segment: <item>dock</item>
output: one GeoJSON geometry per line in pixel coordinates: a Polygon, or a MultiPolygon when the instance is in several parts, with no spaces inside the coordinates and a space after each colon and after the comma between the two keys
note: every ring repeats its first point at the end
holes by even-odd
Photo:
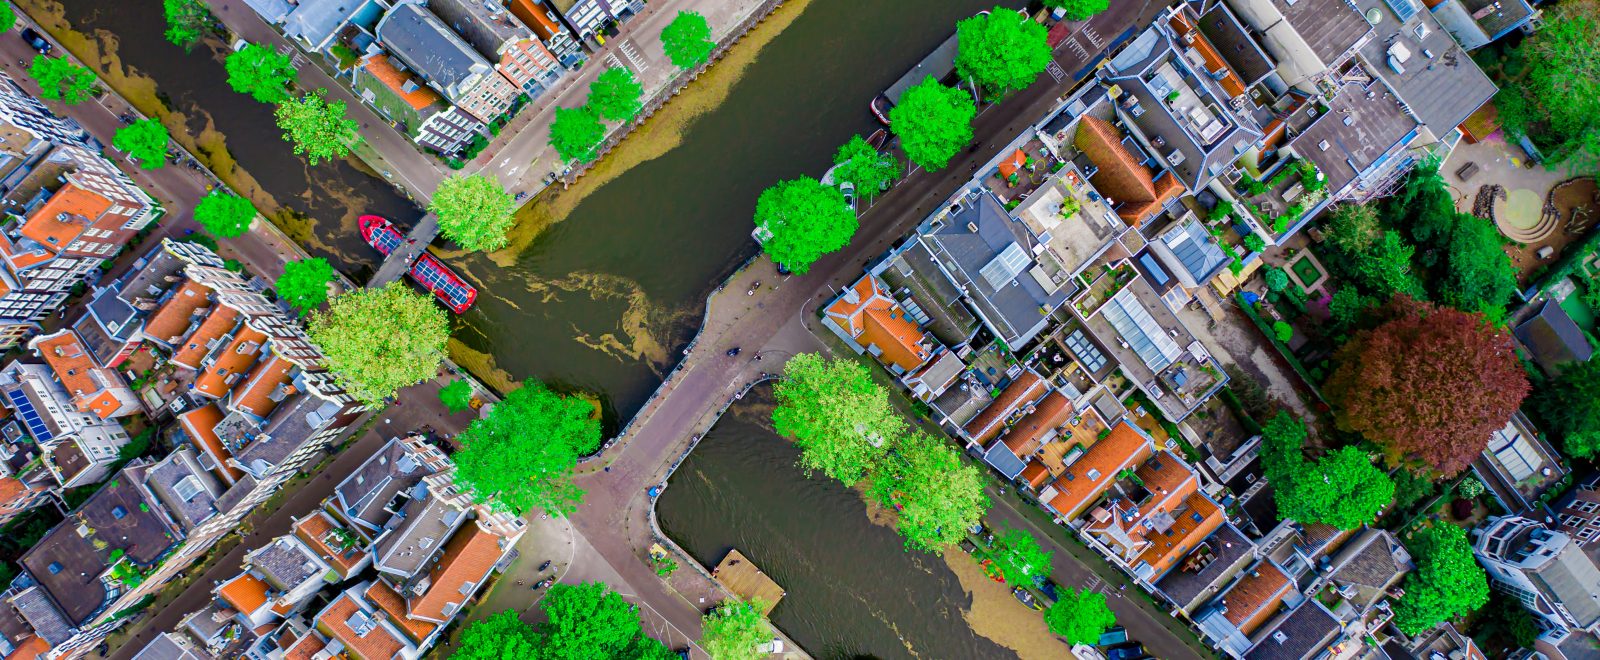
{"type": "Polygon", "coordinates": [[[941,81],[955,70],[955,60],[958,48],[957,37],[953,32],[950,37],[885,91],[884,95],[892,103],[898,105],[905,91],[922,81],[925,77],[932,76],[936,81],[941,81]]]}
{"type": "Polygon", "coordinates": [[[438,218],[433,214],[428,212],[413,228],[400,248],[387,256],[367,285],[368,288],[377,288],[400,279],[437,236],[438,232],[438,218]]]}
{"type": "Polygon", "coordinates": [[[781,599],[786,595],[786,591],[737,550],[733,548],[713,570],[712,575],[730,591],[747,602],[761,601],[763,615],[769,615],[781,599]]]}

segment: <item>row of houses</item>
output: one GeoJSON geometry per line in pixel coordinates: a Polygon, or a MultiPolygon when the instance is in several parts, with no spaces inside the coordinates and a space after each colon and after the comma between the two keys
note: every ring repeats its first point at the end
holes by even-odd
{"type": "Polygon", "coordinates": [[[133,657],[144,660],[239,658],[262,659],[348,657],[369,660],[416,660],[424,656],[463,608],[515,555],[513,547],[525,532],[525,521],[504,511],[475,503],[453,484],[453,463],[421,435],[393,439],[341,482],[322,506],[294,520],[291,531],[246,554],[241,572],[214,585],[211,602],[185,616],[175,630],[162,632],[133,657]]]}
{"type": "Polygon", "coordinates": [[[70,657],[96,644],[147,603],[150,596],[204,554],[295,475],[315,464],[335,440],[354,428],[367,409],[338,385],[295,317],[262,295],[264,284],[226,268],[223,260],[202,245],[164,240],[120,278],[95,288],[81,315],[62,329],[29,342],[32,357],[13,360],[0,370],[0,457],[0,519],[55,501],[64,489],[102,484],[20,558],[18,575],[0,591],[0,648],[8,658],[70,657]],[[130,439],[122,423],[150,425],[173,420],[157,440],[171,451],[159,459],[120,456],[130,439]]]}
{"type": "Polygon", "coordinates": [[[39,322],[59,310],[76,287],[98,274],[101,267],[162,214],[162,209],[124,173],[101,155],[102,147],[77,123],[55,116],[43,104],[23,91],[10,77],[0,73],[0,205],[4,205],[0,223],[0,351],[10,350],[41,329],[39,322]]]}
{"type": "Polygon", "coordinates": [[[643,1],[580,0],[559,11],[550,0],[248,0],[247,4],[308,53],[331,55],[360,98],[420,145],[445,156],[458,156],[474,139],[488,135],[490,125],[507,120],[518,107],[552,89],[587,61],[586,43],[600,38],[609,27],[642,11],[643,1]]]}

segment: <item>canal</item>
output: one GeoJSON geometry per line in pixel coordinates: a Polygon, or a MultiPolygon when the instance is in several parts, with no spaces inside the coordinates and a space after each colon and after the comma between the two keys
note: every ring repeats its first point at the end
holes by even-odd
{"type": "MultiPolygon", "coordinates": [[[[733,408],[705,437],[672,477],[656,507],[663,530],[703,565],[716,565],[730,548],[737,548],[789,592],[772,614],[772,622],[817,658],[1014,658],[1019,654],[975,633],[973,599],[944,558],[905,550],[901,538],[888,523],[878,524],[859,493],[821,475],[808,479],[796,463],[800,450],[770,430],[770,388],[760,387],[733,408]]],[[[949,562],[973,563],[966,554],[952,549],[949,562]]],[[[1038,614],[1016,607],[1007,615],[1037,619],[1038,614]]],[[[1039,649],[1041,635],[1034,635],[1028,651],[1039,649]]]]}

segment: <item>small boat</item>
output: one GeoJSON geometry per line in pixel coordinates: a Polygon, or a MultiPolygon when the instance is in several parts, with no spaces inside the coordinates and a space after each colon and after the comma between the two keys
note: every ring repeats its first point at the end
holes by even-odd
{"type": "Polygon", "coordinates": [[[882,152],[888,140],[888,133],[886,129],[880,128],[873,132],[865,141],[877,151],[882,152]]]}
{"type": "MultiPolygon", "coordinates": [[[[448,268],[445,264],[424,249],[407,272],[411,278],[438,298],[448,308],[456,314],[463,314],[476,302],[477,290],[448,268]]],[[[363,239],[386,257],[405,243],[405,237],[388,219],[375,215],[362,215],[358,220],[363,239]]]]}
{"type": "Polygon", "coordinates": [[[890,126],[889,113],[894,104],[884,94],[879,94],[872,99],[869,106],[872,112],[879,122],[886,127],[890,126]]]}

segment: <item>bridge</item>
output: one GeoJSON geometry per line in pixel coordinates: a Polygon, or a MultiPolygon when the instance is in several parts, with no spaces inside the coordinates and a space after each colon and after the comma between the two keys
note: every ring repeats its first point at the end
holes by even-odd
{"type": "Polygon", "coordinates": [[[374,276],[368,281],[367,288],[378,288],[401,278],[411,265],[426,249],[438,235],[438,220],[435,214],[428,213],[416,224],[400,247],[386,257],[374,276]]]}

